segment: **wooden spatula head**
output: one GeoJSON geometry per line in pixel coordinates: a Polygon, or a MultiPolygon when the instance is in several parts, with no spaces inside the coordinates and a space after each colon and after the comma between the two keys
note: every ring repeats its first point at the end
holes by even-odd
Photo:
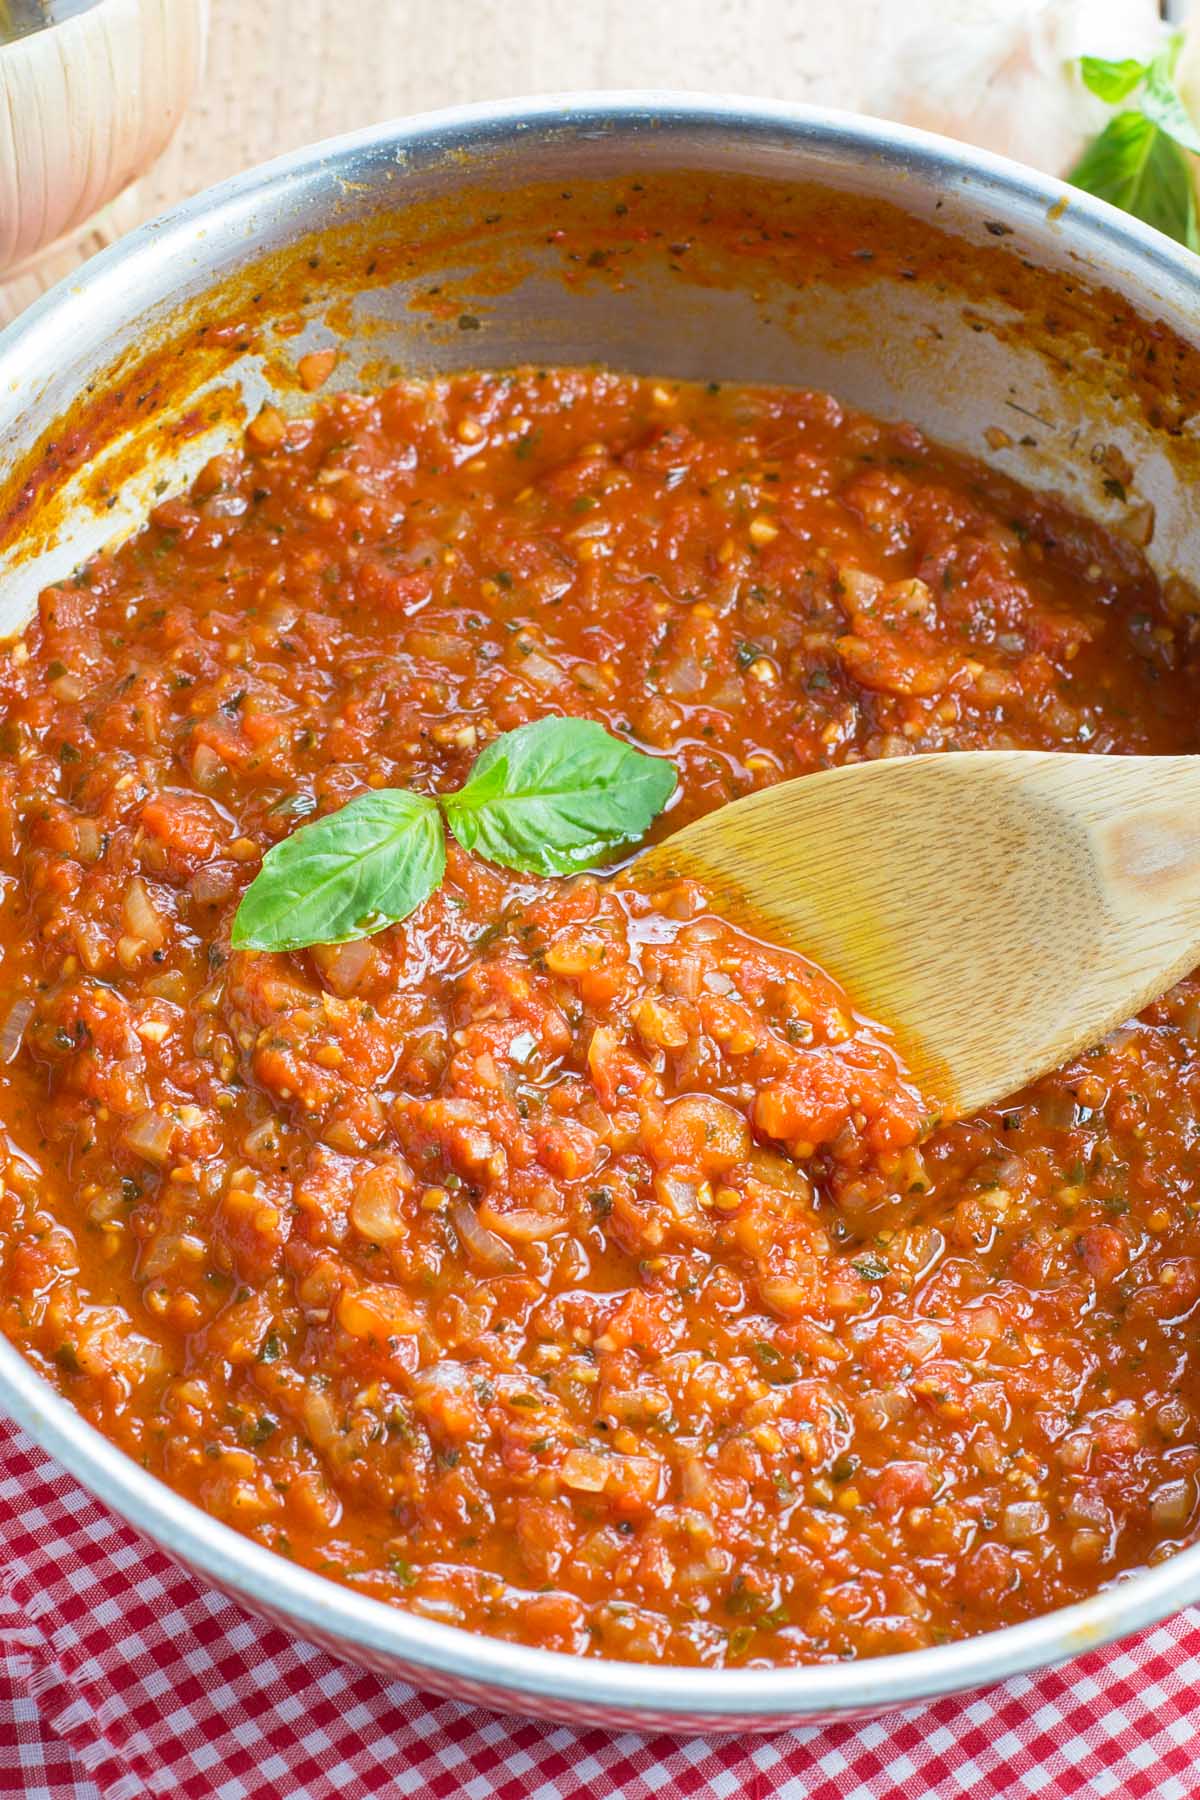
{"type": "Polygon", "coordinates": [[[803,952],[839,981],[860,1011],[890,1027],[932,1110],[961,1116],[999,1100],[1087,1047],[1162,992],[1200,959],[1200,757],[1114,757],[1026,752],[944,753],[850,765],[765,789],[696,821],[639,857],[636,871],[654,880],[676,873],[705,883],[716,911],[747,929],[803,952]]]}

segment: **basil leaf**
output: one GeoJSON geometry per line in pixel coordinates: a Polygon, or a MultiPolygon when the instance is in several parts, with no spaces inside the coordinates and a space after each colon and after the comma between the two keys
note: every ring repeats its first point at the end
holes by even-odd
{"type": "Polygon", "coordinates": [[[1145,90],[1141,100],[1141,110],[1147,117],[1178,144],[1194,153],[1200,153],[1200,135],[1175,86],[1173,77],[1181,40],[1178,36],[1152,63],[1147,74],[1145,90]]]}
{"type": "Polygon", "coordinates": [[[593,721],[565,718],[545,718],[500,736],[481,753],[464,788],[442,799],[449,825],[463,847],[517,871],[547,875],[566,875],[593,865],[616,846],[640,838],[676,789],[677,778],[673,764],[637,751],[593,721]]]}
{"type": "MultiPolygon", "coordinates": [[[[549,718],[501,736],[481,754],[466,786],[439,802],[463,846],[525,873],[566,874],[591,865],[616,845],[641,836],[676,788],[673,765],[641,753],[589,720],[549,718]]],[[[234,948],[283,951],[362,938],[406,916],[437,888],[445,874],[445,843],[438,801],[402,790],[382,790],[359,796],[337,812],[303,826],[268,852],[235,915],[232,937],[234,948]]]]}
{"type": "Polygon", "coordinates": [[[1102,100],[1110,104],[1116,104],[1128,96],[1147,74],[1149,65],[1130,58],[1117,61],[1083,55],[1080,60],[1080,71],[1085,86],[1102,100]]]}
{"type": "Polygon", "coordinates": [[[1126,111],[1117,115],[1087,149],[1067,179],[1077,187],[1115,205],[1194,250],[1199,248],[1195,200],[1188,166],[1177,143],[1141,112],[1126,111]]]}
{"type": "Polygon", "coordinates": [[[234,921],[232,941],[234,948],[285,951],[320,943],[337,943],[367,936],[407,916],[439,886],[445,871],[444,835],[436,803],[428,797],[393,788],[365,793],[330,815],[306,824],[267,852],[260,871],[243,896],[234,921]]]}

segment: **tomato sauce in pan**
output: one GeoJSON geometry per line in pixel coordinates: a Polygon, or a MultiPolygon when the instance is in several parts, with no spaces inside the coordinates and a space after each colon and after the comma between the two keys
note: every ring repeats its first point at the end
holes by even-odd
{"type": "MultiPolygon", "coordinates": [[[[821,1662],[954,1640],[1076,1599],[1193,1539],[1200,1499],[1199,983],[1191,978],[1084,1056],[988,1113],[947,1125],[926,1117],[886,1038],[804,959],[734,932],[684,883],[645,894],[621,877],[521,878],[452,848],[446,884],[405,922],[355,943],[285,954],[230,951],[233,911],[271,844],[370,787],[452,788],[496,734],[550,713],[583,715],[676,764],[681,785],[656,834],[761,785],[847,761],[947,748],[1034,747],[1117,753],[1200,749],[1200,693],[1191,617],[1130,546],[900,426],[876,423],[817,393],[661,383],[595,371],[525,369],[338,396],[289,423],[271,409],[128,543],[42,595],[36,622],[0,655],[0,1326],[106,1435],[201,1507],[296,1561],[433,1619],[574,1653],[708,1666],[821,1662]]],[[[1005,879],[982,839],[979,881],[1005,879]]]]}

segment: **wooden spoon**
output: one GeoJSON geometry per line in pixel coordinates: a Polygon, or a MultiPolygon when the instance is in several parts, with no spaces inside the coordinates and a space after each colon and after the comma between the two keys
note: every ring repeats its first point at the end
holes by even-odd
{"type": "Polygon", "coordinates": [[[962,1116],[997,1101],[1094,1043],[1200,962],[1200,756],[1130,757],[1000,751],[943,753],[844,766],[757,792],[695,821],[638,857],[634,873],[657,880],[678,874],[703,881],[718,912],[743,928],[800,951],[842,983],[855,1007],[892,1029],[914,1078],[933,1108],[962,1116]]]}

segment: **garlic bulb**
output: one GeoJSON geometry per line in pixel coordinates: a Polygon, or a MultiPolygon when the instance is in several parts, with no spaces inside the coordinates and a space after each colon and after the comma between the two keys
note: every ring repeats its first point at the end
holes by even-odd
{"type": "Polygon", "coordinates": [[[864,74],[861,110],[964,140],[1055,173],[1064,173],[1077,159],[1086,141],[1104,126],[1110,110],[1086,92],[1075,71],[1080,55],[1147,60],[1162,43],[1158,0],[937,0],[937,4],[894,4],[882,9],[870,64],[864,74]]]}
{"type": "Polygon", "coordinates": [[[173,135],[202,71],[208,0],[100,0],[59,23],[7,42],[0,38],[0,276],[10,277],[23,265],[80,229],[149,167],[173,135]]]}

